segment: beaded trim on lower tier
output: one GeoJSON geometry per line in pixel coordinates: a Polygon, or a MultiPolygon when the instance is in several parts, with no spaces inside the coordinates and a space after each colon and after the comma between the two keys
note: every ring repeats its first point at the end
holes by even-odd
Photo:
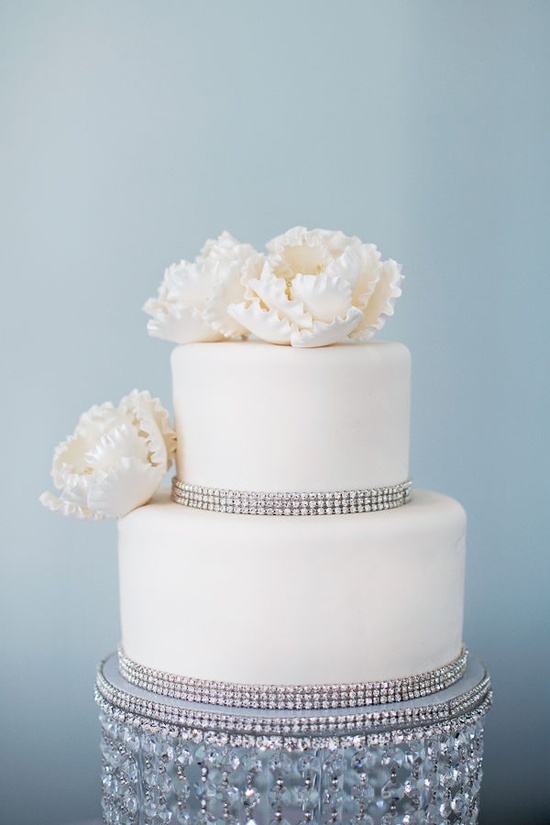
{"type": "Polygon", "coordinates": [[[343,684],[293,685],[265,685],[241,684],[185,677],[160,671],[140,664],[127,657],[121,648],[118,655],[120,673],[130,683],[158,695],[194,702],[221,706],[265,710],[313,710],[337,708],[353,708],[407,701],[431,695],[445,689],[459,680],[466,669],[468,653],[463,646],[459,655],[452,661],[438,669],[403,678],[379,682],[343,684]]]}
{"type": "Polygon", "coordinates": [[[290,750],[324,747],[355,747],[378,744],[399,737],[412,737],[453,724],[457,720],[474,719],[483,717],[491,706],[492,694],[489,676],[479,660],[470,661],[464,677],[465,686],[460,682],[427,703],[416,700],[383,708],[361,709],[354,713],[322,710],[315,713],[266,711],[252,713],[248,710],[228,712],[222,707],[210,707],[168,698],[157,702],[155,695],[127,683],[119,674],[115,658],[111,657],[99,665],[96,686],[96,700],[102,709],[116,718],[150,730],[159,727],[195,741],[209,741],[240,747],[283,748],[290,750]]]}
{"type": "Polygon", "coordinates": [[[198,509],[231,513],[258,515],[285,516],[297,516],[360,513],[392,509],[406,504],[411,496],[412,483],[410,478],[396,485],[365,489],[332,491],[326,492],[255,492],[225,489],[189,484],[174,478],[172,482],[172,498],[174,502],[198,509]]]}

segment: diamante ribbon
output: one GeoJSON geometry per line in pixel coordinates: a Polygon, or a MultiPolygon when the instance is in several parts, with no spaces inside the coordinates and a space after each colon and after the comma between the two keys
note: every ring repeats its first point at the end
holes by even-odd
{"type": "Polygon", "coordinates": [[[336,708],[353,708],[407,701],[433,694],[445,689],[459,680],[465,671],[468,653],[463,646],[458,656],[442,667],[419,674],[386,681],[348,684],[288,685],[270,685],[242,684],[185,677],[160,671],[140,664],[127,657],[123,650],[119,648],[119,671],[128,682],[147,691],[175,699],[227,707],[248,708],[263,710],[314,710],[336,708]]]}
{"type": "Polygon", "coordinates": [[[392,509],[404,505],[410,500],[412,483],[410,478],[395,485],[374,488],[323,492],[256,492],[233,490],[189,484],[174,478],[172,482],[172,498],[174,502],[198,509],[240,514],[277,516],[341,514],[360,513],[392,509]]]}

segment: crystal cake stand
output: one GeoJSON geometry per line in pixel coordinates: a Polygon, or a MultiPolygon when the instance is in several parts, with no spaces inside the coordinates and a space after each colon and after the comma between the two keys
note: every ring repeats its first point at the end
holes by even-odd
{"type": "Polygon", "coordinates": [[[116,653],[99,665],[96,692],[102,729],[102,803],[106,825],[238,825],[295,825],[340,823],[358,825],[423,825],[453,823],[469,825],[477,822],[482,769],[483,718],[491,703],[490,681],[483,663],[469,655],[465,673],[454,685],[424,698],[353,709],[301,710],[262,710],[221,707],[162,696],[131,684],[120,675],[116,653]]]}

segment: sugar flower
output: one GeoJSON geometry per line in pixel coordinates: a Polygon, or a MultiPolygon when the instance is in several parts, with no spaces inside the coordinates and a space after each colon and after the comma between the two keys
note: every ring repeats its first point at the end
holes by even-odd
{"type": "Polygon", "coordinates": [[[181,344],[193,342],[219,341],[225,338],[238,339],[248,334],[248,330],[233,316],[227,313],[228,306],[244,300],[243,276],[254,277],[261,269],[263,257],[247,244],[240,244],[229,232],[223,232],[218,239],[207,242],[194,262],[182,261],[168,267],[156,298],[149,299],[144,306],[145,312],[149,314],[148,330],[151,335],[181,344]]]}
{"type": "Polygon", "coordinates": [[[176,437],[168,421],[168,414],[157,399],[153,399],[148,392],[134,390],[115,407],[109,402],[93,407],[82,415],[74,433],[57,447],[54,454],[52,474],[55,487],[61,491],[58,497],[49,492],[43,493],[39,500],[47,507],[64,515],[91,520],[121,517],[150,500],[161,483],[174,457],[176,437]]]}
{"type": "Polygon", "coordinates": [[[229,305],[228,312],[242,327],[264,340],[277,344],[289,344],[300,347],[317,347],[344,341],[367,341],[384,323],[386,318],[393,314],[394,301],[401,293],[400,285],[402,278],[400,265],[392,260],[382,261],[377,246],[363,243],[357,237],[349,237],[340,232],[296,227],[267,243],[268,256],[260,263],[244,272],[242,279],[245,289],[244,300],[229,305]]]}

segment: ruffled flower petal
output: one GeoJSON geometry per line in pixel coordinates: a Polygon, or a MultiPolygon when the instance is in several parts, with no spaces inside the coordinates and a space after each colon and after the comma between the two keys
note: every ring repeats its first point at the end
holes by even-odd
{"type": "Polygon", "coordinates": [[[266,247],[271,256],[278,257],[284,257],[288,248],[308,246],[309,248],[324,247],[331,257],[337,257],[352,243],[359,242],[357,238],[346,236],[343,232],[319,229],[309,230],[302,226],[296,226],[267,242],[266,247]]]}
{"type": "Polygon", "coordinates": [[[254,275],[259,274],[264,259],[250,245],[239,243],[229,232],[224,232],[219,238],[207,241],[194,263],[183,261],[167,269],[157,297],[146,302],[143,309],[151,316],[147,326],[150,335],[183,344],[198,341],[212,341],[242,337],[248,333],[227,311],[229,304],[241,301],[244,297],[243,278],[252,271],[254,275]]]}
{"type": "Polygon", "coordinates": [[[297,347],[321,347],[341,342],[347,339],[350,334],[358,325],[361,321],[363,316],[361,311],[351,306],[345,318],[335,318],[331,323],[325,323],[321,321],[315,321],[312,328],[296,331],[291,334],[291,345],[297,347]]]}
{"type": "Polygon", "coordinates": [[[266,308],[275,310],[291,324],[297,324],[307,327],[311,326],[312,321],[311,317],[305,310],[302,302],[293,298],[289,293],[289,288],[285,279],[277,277],[266,261],[263,267],[260,278],[254,278],[246,281],[246,298],[253,301],[259,299],[266,308]]]}
{"type": "Polygon", "coordinates": [[[89,467],[106,473],[118,466],[121,459],[128,455],[135,455],[141,462],[146,462],[148,457],[148,446],[146,440],[140,436],[138,432],[132,425],[130,421],[126,421],[101,436],[86,454],[86,460],[89,467]]]}
{"type": "Polygon", "coordinates": [[[379,280],[381,269],[381,256],[379,251],[375,245],[371,244],[359,244],[353,249],[359,264],[359,273],[354,285],[353,303],[358,306],[362,307],[366,306],[379,280]]]}
{"type": "Polygon", "coordinates": [[[171,341],[178,344],[183,344],[195,342],[210,342],[223,340],[223,335],[211,328],[202,317],[200,312],[196,308],[184,309],[174,309],[168,313],[156,318],[151,318],[147,324],[148,333],[153,337],[171,341]]]}
{"type": "Polygon", "coordinates": [[[161,466],[155,466],[145,463],[134,457],[129,457],[121,460],[117,468],[106,475],[102,482],[91,486],[88,496],[88,507],[90,511],[97,514],[101,518],[118,518],[122,517],[134,509],[147,503],[152,497],[162,482],[166,470],[161,466]]]}
{"type": "Polygon", "coordinates": [[[121,400],[117,408],[109,404],[94,407],[82,416],[74,434],[55,450],[52,474],[55,486],[62,491],[58,497],[46,492],[40,497],[41,502],[50,509],[80,518],[95,519],[121,516],[149,500],[160,484],[175,454],[176,437],[168,421],[168,415],[157,399],[151,398],[150,393],[134,391],[121,400]]]}
{"type": "MultiPolygon", "coordinates": [[[[356,286],[361,274],[361,265],[360,254],[357,248],[349,245],[342,253],[339,257],[333,258],[322,275],[326,276],[329,279],[338,278],[344,281],[352,288],[356,286]]],[[[350,290],[350,298],[351,296],[351,288],[350,290]]]]}
{"type": "Polygon", "coordinates": [[[290,344],[293,327],[287,318],[282,318],[276,309],[263,309],[260,300],[256,298],[250,302],[243,302],[231,305],[228,309],[229,313],[253,334],[266,341],[276,344],[290,344]]]}
{"type": "MultiPolygon", "coordinates": [[[[168,468],[175,457],[177,440],[176,435],[170,423],[168,412],[163,406],[158,398],[153,398],[148,391],[139,391],[136,389],[122,399],[120,403],[119,408],[124,411],[135,415],[134,411],[147,410],[147,413],[153,417],[165,445],[165,455],[159,462],[166,461],[168,468]]],[[[140,425],[143,430],[143,414],[142,412],[140,425]]],[[[149,432],[147,437],[152,438],[149,432]]]]}
{"type": "Polygon", "coordinates": [[[206,324],[223,337],[231,339],[239,339],[247,336],[250,332],[238,322],[228,311],[229,306],[242,300],[244,292],[244,280],[258,277],[261,273],[265,258],[247,245],[238,245],[234,251],[236,257],[235,261],[226,262],[223,276],[218,279],[207,302],[203,315],[206,324]]]}
{"type": "Polygon", "coordinates": [[[70,472],[78,475],[87,471],[88,466],[86,455],[90,441],[96,441],[120,421],[120,417],[112,404],[108,402],[101,405],[95,405],[81,416],[74,433],[67,440],[56,447],[53,460],[52,475],[56,486],[62,487],[70,467],[70,472]]]}
{"type": "Polygon", "coordinates": [[[178,307],[187,308],[194,307],[200,309],[204,307],[216,279],[214,267],[207,267],[201,262],[190,263],[186,261],[170,266],[165,273],[165,288],[168,301],[178,307]]]}
{"type": "Polygon", "coordinates": [[[351,305],[352,290],[350,285],[344,279],[328,275],[325,271],[320,275],[296,275],[292,282],[292,293],[296,299],[303,303],[304,308],[312,317],[316,321],[331,323],[336,317],[345,317],[351,305]]]}
{"type": "Polygon", "coordinates": [[[390,259],[381,264],[379,277],[375,287],[367,302],[363,305],[363,319],[361,323],[355,330],[351,336],[353,340],[363,342],[370,339],[384,324],[386,319],[394,314],[394,305],[397,298],[402,294],[401,285],[403,278],[400,264],[390,259]]]}
{"type": "Polygon", "coordinates": [[[61,515],[68,516],[84,520],[101,520],[101,516],[92,512],[89,508],[67,500],[62,497],[58,498],[49,492],[45,492],[38,498],[41,504],[54,512],[59,512],[61,515]]]}

